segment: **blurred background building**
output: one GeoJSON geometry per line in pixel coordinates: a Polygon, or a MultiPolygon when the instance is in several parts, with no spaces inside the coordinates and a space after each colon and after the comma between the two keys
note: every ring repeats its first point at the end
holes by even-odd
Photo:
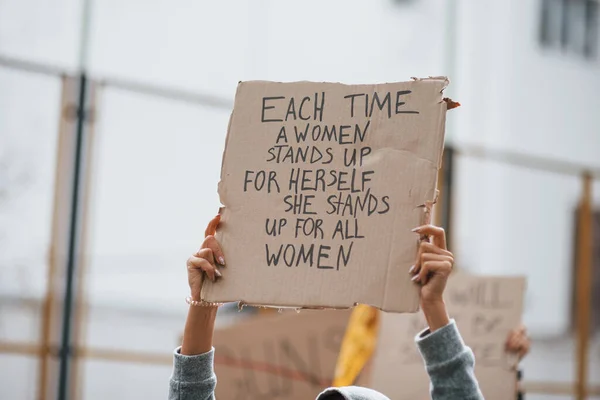
{"type": "MultiPolygon", "coordinates": [[[[183,300],[188,294],[184,261],[200,245],[205,225],[220,207],[216,191],[225,136],[237,81],[255,79],[285,81],[305,80],[362,83],[408,80],[411,76],[448,75],[453,81],[446,93],[463,106],[448,115],[447,145],[453,149],[452,188],[450,239],[460,267],[480,274],[525,274],[529,279],[524,320],[534,339],[532,352],[523,363],[525,381],[571,383],[575,378],[573,315],[576,210],[582,194],[582,170],[600,176],[600,4],[595,0],[287,0],[219,1],[181,0],[0,0],[0,399],[40,399],[40,389],[56,399],[65,315],[64,303],[68,265],[76,271],[72,285],[71,344],[77,354],[70,365],[68,389],[76,399],[142,398],[130,382],[143,382],[144,399],[166,398],[171,352],[179,343],[187,306],[183,300]],[[82,72],[86,80],[86,123],[79,128],[83,136],[76,240],[70,242],[77,106],[82,72]],[[43,312],[50,296],[52,313],[43,312]]],[[[600,386],[600,338],[595,330],[589,350],[590,384],[600,386]]],[[[571,399],[571,395],[530,394],[527,399],[571,399]]],[[[593,187],[593,204],[600,204],[600,184],[593,187]]]]}

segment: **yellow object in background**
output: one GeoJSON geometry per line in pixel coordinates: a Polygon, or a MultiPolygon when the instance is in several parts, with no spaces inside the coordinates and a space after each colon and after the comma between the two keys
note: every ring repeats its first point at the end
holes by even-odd
{"type": "Polygon", "coordinates": [[[337,387],[353,385],[359,375],[372,356],[377,342],[380,323],[380,311],[370,306],[364,305],[358,305],[354,309],[351,315],[342,343],[336,366],[334,380],[332,386],[337,387]]]}

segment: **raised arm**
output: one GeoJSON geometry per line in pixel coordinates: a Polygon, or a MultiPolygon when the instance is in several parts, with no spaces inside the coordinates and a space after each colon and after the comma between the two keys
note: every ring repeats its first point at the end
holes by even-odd
{"type": "Polygon", "coordinates": [[[212,346],[213,331],[218,305],[201,302],[200,297],[202,283],[205,276],[214,281],[221,275],[216,266],[225,264],[223,254],[217,241],[213,236],[221,218],[217,216],[209,224],[201,249],[188,259],[187,264],[188,280],[191,292],[188,302],[190,305],[184,331],[182,346],[175,350],[173,374],[170,381],[169,400],[211,400],[215,398],[216,378],[214,371],[214,350],[212,346]]]}
{"type": "Polygon", "coordinates": [[[472,351],[465,345],[455,324],[448,315],[443,298],[443,293],[454,262],[452,253],[447,250],[444,230],[435,226],[427,225],[414,229],[417,234],[430,239],[421,243],[415,265],[410,272],[414,275],[413,280],[421,285],[421,308],[430,327],[418,335],[416,339],[417,345],[422,356],[431,382],[431,396],[433,400],[484,400],[474,374],[474,357],[472,351]]]}

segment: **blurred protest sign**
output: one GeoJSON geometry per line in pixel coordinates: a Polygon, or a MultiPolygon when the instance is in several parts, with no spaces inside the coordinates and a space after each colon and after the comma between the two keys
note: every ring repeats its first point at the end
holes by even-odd
{"type": "MultiPolygon", "coordinates": [[[[526,284],[525,277],[493,277],[477,276],[457,272],[450,279],[446,289],[445,300],[451,317],[456,321],[464,341],[474,352],[476,359],[476,376],[486,400],[514,400],[516,395],[516,366],[518,361],[516,356],[505,351],[505,345],[509,332],[520,325],[526,284]]],[[[429,379],[414,341],[415,335],[427,327],[422,313],[410,315],[383,314],[378,346],[371,364],[369,386],[396,400],[429,399],[429,379]]]]}
{"type": "Polygon", "coordinates": [[[215,365],[218,382],[216,393],[216,399],[241,400],[261,400],[265,399],[282,400],[300,400],[313,399],[323,390],[331,385],[341,342],[350,314],[348,310],[338,310],[316,311],[304,310],[299,314],[292,312],[283,315],[261,316],[216,331],[214,336],[215,358],[215,365]]]}
{"type": "Polygon", "coordinates": [[[202,298],[209,301],[242,301],[248,304],[274,306],[344,308],[360,303],[395,312],[415,312],[418,308],[418,293],[407,272],[416,255],[417,239],[411,229],[424,222],[424,205],[434,200],[437,174],[441,160],[447,105],[441,95],[449,80],[443,77],[375,85],[350,85],[306,82],[284,83],[257,81],[239,83],[225,147],[219,190],[222,205],[222,224],[218,237],[227,256],[223,277],[216,285],[206,281],[202,298]]]}

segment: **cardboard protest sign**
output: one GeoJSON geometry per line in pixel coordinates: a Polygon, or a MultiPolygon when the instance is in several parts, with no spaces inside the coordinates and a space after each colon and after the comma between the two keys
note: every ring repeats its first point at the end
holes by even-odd
{"type": "Polygon", "coordinates": [[[443,148],[446,105],[442,98],[442,91],[448,83],[447,78],[430,78],[408,82],[373,85],[349,85],[311,82],[281,83],[257,81],[239,83],[225,147],[219,190],[222,205],[222,224],[218,236],[226,255],[227,268],[223,269],[223,279],[216,284],[206,281],[202,297],[209,301],[242,301],[248,304],[272,306],[346,308],[362,303],[393,312],[415,312],[418,308],[418,292],[407,271],[416,257],[417,237],[410,230],[424,221],[424,205],[434,199],[437,173],[443,148]]]}
{"type": "Polygon", "coordinates": [[[262,316],[216,331],[214,338],[216,372],[218,379],[216,399],[241,400],[261,400],[265,399],[296,400],[314,399],[323,390],[332,384],[335,366],[341,342],[350,313],[346,310],[312,311],[306,310],[298,314],[294,312],[284,315],[262,316]]]}
{"type": "MultiPolygon", "coordinates": [[[[475,373],[486,400],[514,400],[516,396],[516,356],[505,351],[505,343],[510,331],[519,326],[523,309],[523,301],[526,282],[524,277],[481,277],[460,273],[451,277],[448,283],[445,298],[450,315],[454,318],[467,345],[473,350],[476,360],[475,373]]],[[[422,313],[410,315],[383,314],[377,351],[372,361],[369,386],[380,391],[395,400],[429,399],[429,379],[414,341],[415,335],[427,326],[422,313]]]]}

